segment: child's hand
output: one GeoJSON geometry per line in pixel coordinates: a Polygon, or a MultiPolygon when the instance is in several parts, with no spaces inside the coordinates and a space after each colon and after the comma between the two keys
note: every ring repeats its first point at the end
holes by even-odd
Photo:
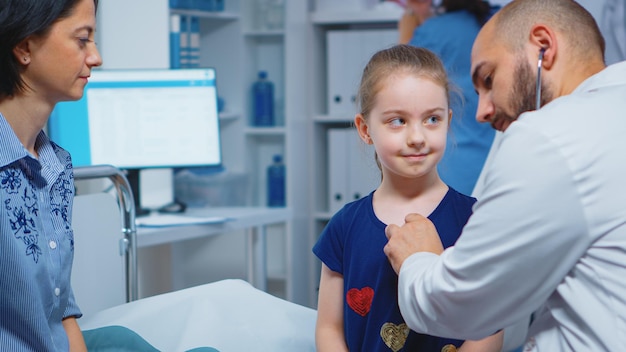
{"type": "Polygon", "coordinates": [[[417,252],[430,252],[438,255],[443,252],[443,246],[439,236],[432,222],[428,219],[418,214],[408,214],[405,219],[405,224],[400,227],[396,225],[389,225],[386,229],[386,235],[389,241],[384,247],[384,251],[388,258],[395,272],[398,273],[404,261],[411,255],[417,252]]]}

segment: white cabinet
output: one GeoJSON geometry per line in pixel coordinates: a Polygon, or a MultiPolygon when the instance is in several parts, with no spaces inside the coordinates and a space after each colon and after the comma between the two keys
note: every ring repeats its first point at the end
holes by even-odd
{"type": "Polygon", "coordinates": [[[345,30],[327,30],[326,35],[327,93],[327,114],[333,116],[342,116],[349,117],[354,115],[356,111],[355,106],[358,87],[363,70],[369,59],[376,51],[390,46],[396,43],[398,38],[398,32],[394,29],[377,29],[345,30]]]}
{"type": "MultiPolygon", "coordinates": [[[[307,154],[306,113],[306,72],[300,64],[306,61],[306,24],[308,20],[308,5],[306,0],[284,1],[285,11],[283,28],[257,29],[259,12],[255,0],[226,0],[223,12],[169,9],[169,0],[109,0],[100,2],[98,17],[98,42],[104,62],[103,68],[170,68],[170,14],[199,18],[200,35],[199,62],[201,67],[213,67],[217,70],[217,94],[225,100],[225,110],[220,115],[223,161],[228,172],[248,174],[248,194],[247,205],[263,207],[266,203],[266,169],[275,154],[282,154],[287,170],[287,204],[293,215],[293,220],[268,232],[269,275],[277,285],[277,294],[295,302],[304,303],[308,300],[307,283],[307,263],[294,263],[294,258],[303,258],[310,249],[307,235],[309,205],[305,191],[308,187],[307,161],[302,156],[307,154]],[[274,127],[251,127],[251,88],[259,70],[266,70],[275,86],[275,108],[278,125],[274,127]]],[[[235,250],[229,246],[225,244],[225,251],[235,250]]]]}
{"type": "Polygon", "coordinates": [[[335,213],[346,203],[365,197],[380,184],[380,173],[375,161],[373,147],[364,143],[359,137],[355,128],[330,128],[328,132],[328,209],[330,213],[335,213]]]}

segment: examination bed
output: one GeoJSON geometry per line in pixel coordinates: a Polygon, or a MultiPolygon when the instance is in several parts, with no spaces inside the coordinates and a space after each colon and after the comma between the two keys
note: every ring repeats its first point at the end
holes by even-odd
{"type": "Polygon", "coordinates": [[[247,282],[239,279],[223,280],[137,300],[136,276],[137,272],[133,201],[125,176],[112,166],[76,168],[75,179],[80,180],[108,177],[113,182],[118,193],[117,198],[105,193],[88,194],[75,197],[72,217],[75,245],[72,285],[76,299],[84,315],[78,321],[91,351],[216,351],[315,351],[314,334],[316,315],[315,310],[278,298],[256,288],[247,282]]]}
{"type": "MultiPolygon", "coordinates": [[[[97,333],[99,328],[110,326],[123,326],[137,334],[159,351],[187,351],[201,347],[211,347],[221,351],[270,351],[274,352],[287,351],[315,351],[314,334],[316,314],[314,310],[286,301],[259,290],[242,280],[225,280],[142,299],[110,308],[79,319],[79,324],[86,335],[97,333]]],[[[125,340],[123,335],[119,341],[125,340]]]]}

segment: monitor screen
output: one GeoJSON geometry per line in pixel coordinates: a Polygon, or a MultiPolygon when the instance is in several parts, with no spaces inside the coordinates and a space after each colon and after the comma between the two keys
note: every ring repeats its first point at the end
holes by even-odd
{"type": "Polygon", "coordinates": [[[49,119],[48,130],[51,139],[71,153],[74,166],[109,164],[124,169],[167,168],[221,166],[221,157],[215,69],[210,68],[193,69],[174,69],[93,70],[83,97],[80,101],[58,103],[49,119]]]}

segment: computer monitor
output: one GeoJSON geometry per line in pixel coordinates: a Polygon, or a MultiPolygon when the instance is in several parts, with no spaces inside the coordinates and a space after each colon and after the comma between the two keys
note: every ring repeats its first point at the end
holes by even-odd
{"type": "MultiPolygon", "coordinates": [[[[121,70],[93,70],[83,97],[80,101],[58,103],[49,119],[48,130],[51,139],[71,153],[74,166],[81,166],[109,164],[128,171],[128,178],[134,193],[135,203],[139,205],[139,169],[155,168],[222,167],[217,99],[216,74],[214,68],[195,68],[191,69],[143,69],[121,70]]],[[[142,212],[138,205],[137,212],[142,212]]]]}

